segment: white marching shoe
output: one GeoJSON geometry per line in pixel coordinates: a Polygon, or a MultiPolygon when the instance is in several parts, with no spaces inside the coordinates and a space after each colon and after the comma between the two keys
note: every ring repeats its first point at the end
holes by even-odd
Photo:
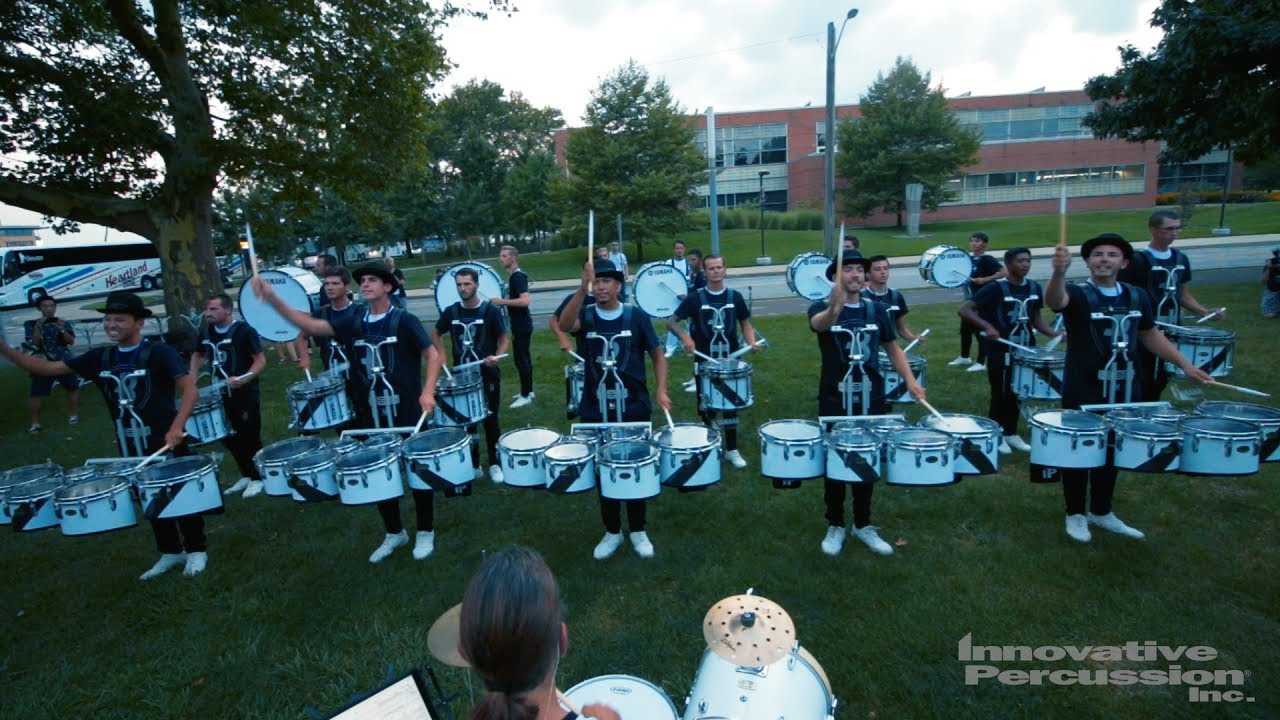
{"type": "Polygon", "coordinates": [[[893,548],[880,537],[875,526],[868,525],[862,528],[851,530],[850,534],[862,542],[874,553],[880,555],[888,555],[893,553],[893,548]]]}
{"type": "Polygon", "coordinates": [[[185,564],[187,556],[186,553],[161,554],[161,556],[154,565],[140,576],[140,580],[149,580],[185,564]]]}
{"type": "Polygon", "coordinates": [[[999,454],[1004,455],[1008,455],[1012,453],[1012,449],[1008,440],[1007,436],[1001,439],[1000,444],[997,449],[999,454]]]}
{"type": "Polygon", "coordinates": [[[498,465],[491,465],[488,472],[491,480],[496,484],[503,484],[505,480],[505,476],[500,466],[498,465]]]}
{"type": "Polygon", "coordinates": [[[369,558],[369,563],[378,563],[390,556],[396,548],[406,545],[408,542],[408,537],[407,532],[403,531],[395,534],[386,534],[384,540],[373,552],[369,558]]]}
{"type": "Polygon", "coordinates": [[[247,488],[251,481],[251,479],[247,477],[241,477],[238,481],[224,491],[224,494],[235,494],[242,493],[247,488]]]}
{"type": "Polygon", "coordinates": [[[430,556],[434,550],[434,531],[420,531],[416,533],[414,548],[412,552],[414,559],[421,560],[430,556]]]}
{"type": "Polygon", "coordinates": [[[724,456],[727,461],[734,467],[738,469],[746,468],[747,463],[738,450],[734,449],[726,452],[724,456]]]}
{"type": "Polygon", "coordinates": [[[1146,538],[1144,533],[1126,524],[1122,521],[1112,512],[1105,515],[1100,515],[1088,514],[1088,523],[1117,534],[1127,537],[1140,540],[1146,538]]]}
{"type": "Polygon", "coordinates": [[[1031,451],[1031,446],[1025,441],[1021,439],[1017,434],[1004,436],[1004,442],[1010,447],[1015,450],[1026,452],[1031,451]]]}
{"type": "Polygon", "coordinates": [[[633,547],[638,556],[642,558],[652,558],[654,555],[654,548],[645,531],[630,532],[630,539],[633,547]]]}
{"type": "Polygon", "coordinates": [[[610,557],[619,549],[623,542],[623,536],[621,532],[617,533],[612,533],[606,532],[604,536],[595,547],[593,555],[596,560],[604,560],[610,557]]]}
{"type": "Polygon", "coordinates": [[[962,367],[972,365],[973,361],[969,358],[960,356],[947,363],[948,366],[955,367],[962,367]]]}
{"type": "Polygon", "coordinates": [[[845,535],[845,528],[834,526],[829,526],[821,546],[823,553],[833,556],[838,555],[841,551],[843,547],[845,535]]]}
{"type": "Polygon", "coordinates": [[[513,409],[523,407],[532,404],[536,394],[532,392],[528,395],[518,395],[515,399],[508,407],[513,409]]]}
{"type": "Polygon", "coordinates": [[[264,490],[264,483],[260,480],[250,480],[243,492],[243,497],[247,498],[261,494],[264,490]]]}
{"type": "Polygon", "coordinates": [[[1066,517],[1065,525],[1068,536],[1077,541],[1083,543],[1089,543],[1091,540],[1091,535],[1085,515],[1081,514],[1073,514],[1066,517]]]}
{"type": "Polygon", "coordinates": [[[184,570],[184,575],[189,576],[194,576],[199,574],[204,571],[207,566],[208,560],[208,556],[206,552],[192,552],[187,554],[184,570]]]}

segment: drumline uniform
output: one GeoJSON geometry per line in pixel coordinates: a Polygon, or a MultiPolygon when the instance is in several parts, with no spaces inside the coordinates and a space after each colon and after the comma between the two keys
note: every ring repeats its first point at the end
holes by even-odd
{"type": "MultiPolygon", "coordinates": [[[[263,446],[261,435],[261,403],[260,380],[255,376],[239,388],[226,388],[230,392],[224,397],[223,406],[232,432],[221,441],[233,457],[241,477],[260,484],[263,479],[253,458],[263,446]]],[[[263,352],[259,333],[246,323],[234,321],[227,328],[217,328],[208,323],[202,331],[193,355],[205,356],[208,352],[206,341],[214,344],[220,356],[219,364],[227,377],[237,377],[249,373],[255,357],[263,352]],[[228,338],[231,342],[226,345],[218,345],[228,338]]],[[[224,378],[213,377],[215,383],[224,378]]]]}
{"type": "MultiPolygon", "coordinates": [[[[511,335],[513,359],[519,376],[521,397],[532,398],[534,394],[533,385],[533,369],[530,349],[533,330],[530,307],[506,306],[511,335]]],[[[529,278],[521,268],[517,267],[511,271],[508,281],[507,299],[517,299],[523,294],[529,292],[529,278]]]]}
{"type": "MultiPolygon", "coordinates": [[[[683,275],[687,289],[692,289],[692,282],[691,267],[687,256],[680,258],[670,258],[660,262],[671,266],[677,270],[683,275]]],[[[679,337],[674,332],[668,331],[665,338],[664,349],[667,356],[670,357],[679,349],[680,345],[679,337]]],[[[682,303],[687,296],[687,290],[685,298],[681,298],[682,303]]]]}
{"type": "MultiPolygon", "coordinates": [[[[1148,247],[1140,251],[1136,251],[1127,267],[1120,272],[1118,279],[1145,290],[1154,310],[1155,320],[1174,325],[1180,325],[1182,320],[1180,298],[1184,286],[1192,281],[1192,270],[1189,258],[1181,251],[1171,247],[1163,253],[1148,247]]],[[[1147,380],[1144,385],[1145,394],[1134,400],[1157,401],[1170,380],[1166,365],[1143,345],[1138,348],[1139,367],[1147,380]]]]}
{"type": "MultiPolygon", "coordinates": [[[[1043,307],[1043,290],[1038,282],[1024,277],[1023,284],[1015,285],[1007,279],[1001,279],[980,289],[972,299],[981,318],[995,327],[1002,338],[1027,347],[1036,347],[1034,323],[1043,307]]],[[[989,418],[999,423],[1006,438],[1017,435],[1020,404],[1012,386],[1013,348],[979,334],[979,342],[985,345],[987,375],[990,391],[989,418]]]]}
{"type": "MultiPolygon", "coordinates": [[[[499,308],[488,301],[481,301],[476,308],[467,308],[459,301],[444,309],[436,322],[435,331],[440,337],[451,336],[451,350],[455,365],[486,358],[498,354],[499,343],[506,333],[504,322],[499,308]],[[453,324],[456,319],[469,327],[466,331],[453,324]],[[463,343],[468,338],[472,344],[469,349],[463,343]]],[[[501,399],[501,369],[481,363],[479,371],[488,412],[483,421],[486,449],[492,480],[502,482],[501,466],[497,446],[500,435],[499,410],[501,399]]],[[[468,433],[472,436],[471,457],[476,476],[480,476],[480,453],[476,438],[478,431],[477,423],[467,426],[468,433]]]]}
{"type": "MultiPolygon", "coordinates": [[[[742,346],[742,339],[739,333],[739,324],[750,320],[750,309],[740,292],[726,286],[719,294],[704,287],[690,292],[677,308],[673,318],[678,322],[688,321],[689,333],[698,351],[711,357],[726,358],[742,346]],[[719,335],[725,342],[713,342],[718,335],[712,326],[716,312],[704,310],[706,306],[718,308],[723,328],[719,335]]],[[[736,451],[738,438],[738,411],[717,411],[703,407],[706,399],[699,396],[699,414],[704,424],[710,427],[718,427],[722,431],[726,453],[736,451]],[[717,423],[716,418],[718,412],[723,418],[717,423]]],[[[705,370],[704,363],[695,362],[695,378],[700,370],[705,370]]]]}
{"type": "Polygon", "coordinates": [[[353,428],[374,428],[371,408],[368,401],[369,388],[363,365],[363,350],[355,346],[354,342],[362,337],[362,323],[369,310],[365,304],[348,300],[342,309],[335,309],[331,303],[318,307],[311,312],[312,317],[328,322],[336,333],[325,342],[319,342],[321,359],[326,372],[334,366],[339,350],[346,358],[348,366],[346,373],[346,387],[354,418],[348,425],[353,428]]]}
{"type": "MultiPolygon", "coordinates": [[[[858,415],[882,415],[888,412],[889,407],[884,394],[884,379],[878,367],[878,353],[880,346],[896,342],[897,335],[885,305],[863,299],[858,303],[848,303],[842,309],[834,326],[855,330],[874,325],[873,333],[857,333],[862,363],[853,367],[850,381],[855,383],[852,407],[845,407],[841,385],[846,373],[851,369],[850,352],[853,339],[847,333],[830,330],[816,332],[821,359],[821,370],[818,399],[819,416],[858,415]],[[863,383],[870,383],[863,404],[863,383]],[[869,334],[874,342],[864,343],[869,334]]],[[[879,554],[889,554],[893,549],[881,540],[870,522],[873,482],[845,483],[826,477],[824,481],[824,503],[829,537],[837,530],[843,535],[845,524],[843,505],[846,487],[851,493],[855,535],[879,554]]],[[[811,305],[807,314],[810,319],[828,309],[828,302],[818,301],[811,305]]]]}
{"type": "MultiPolygon", "coordinates": [[[[999,260],[985,251],[982,255],[970,255],[973,265],[970,275],[970,279],[988,277],[1000,272],[1002,268],[999,260]]],[[[968,358],[972,345],[973,338],[981,335],[977,328],[961,318],[960,327],[960,357],[968,358]]],[[[970,280],[963,285],[964,300],[973,300],[977,291],[970,280]]],[[[986,362],[985,347],[979,342],[976,360],[977,365],[986,362]]]]}

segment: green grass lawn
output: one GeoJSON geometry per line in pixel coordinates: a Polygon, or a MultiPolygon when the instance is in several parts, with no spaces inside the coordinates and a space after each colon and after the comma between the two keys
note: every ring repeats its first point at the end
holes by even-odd
{"type": "MultiPolygon", "coordinates": [[[[846,233],[859,235],[864,255],[885,254],[892,256],[917,255],[934,245],[955,245],[968,250],[967,237],[979,229],[991,236],[991,252],[1021,245],[1031,247],[1051,246],[1058,241],[1058,215],[1040,215],[963,221],[925,222],[921,228],[926,238],[904,238],[905,230],[890,228],[848,228],[846,233]]],[[[1069,216],[1068,240],[1074,245],[1102,232],[1117,232],[1134,242],[1146,242],[1146,222],[1151,210],[1074,213],[1069,216]]],[[[578,278],[586,254],[585,247],[544,253],[527,253],[521,256],[521,266],[534,281],[578,278]]],[[[1280,203],[1227,205],[1226,220],[1234,235],[1280,232],[1280,203]]],[[[786,264],[798,253],[822,250],[822,232],[766,230],[765,249],[775,264],[786,264]]],[[[729,267],[752,266],[760,252],[760,235],[758,230],[722,230],[721,248],[729,267]]],[[[1182,238],[1208,237],[1217,225],[1218,207],[1202,206],[1187,225],[1182,238]]],[[[410,288],[429,286],[440,263],[429,261],[426,266],[408,261],[401,264],[410,288]]],[[[684,232],[678,237],[689,246],[711,252],[708,232],[684,232]]],[[[670,242],[645,244],[644,257],[646,262],[670,257],[670,242]]],[[[633,243],[625,249],[633,275],[641,266],[633,243]]],[[[503,274],[496,256],[481,259],[503,274]]]]}
{"type": "MultiPolygon", "coordinates": [[[[1026,454],[1003,455],[1001,473],[940,488],[877,487],[873,520],[897,552],[878,558],[852,539],[838,558],[824,557],[821,481],[783,492],[759,476],[757,426],[767,420],[816,416],[817,345],[800,315],[758,318],[773,348],[753,358],[756,404],[743,414],[742,452],[751,464],[705,493],[665,493],[651,505],[649,530],[658,556],[643,562],[626,546],[608,563],[590,559],[602,531],[595,499],[477,483],[473,497],[437,501],[437,554],[415,563],[406,547],[376,567],[366,557],[382,538],[374,509],[300,504],[286,498],[227,498],[227,513],[209,518],[210,566],[196,579],[171,574],[144,584],[135,578],[156,559],[150,531],[140,527],[88,538],[62,537],[57,530],[0,537],[0,688],[0,716],[8,718],[299,718],[307,706],[331,710],[383,681],[391,664],[401,671],[428,661],[426,635],[434,618],[458,601],[483,552],[517,542],[538,548],[559,576],[567,602],[571,645],[559,669],[562,688],[601,674],[628,673],[661,685],[682,712],[703,650],[701,619],[716,600],[752,589],[790,611],[801,643],[823,664],[839,700],[836,718],[1028,717],[1039,718],[1280,717],[1280,630],[1279,465],[1243,479],[1121,474],[1116,513],[1149,536],[1143,543],[1097,531],[1092,545],[1078,545],[1065,536],[1060,486],[1029,484],[1026,454]],[[1244,691],[1253,701],[1202,708],[1188,703],[1186,686],[966,686],[956,644],[969,632],[977,645],[1121,645],[1128,641],[1213,646],[1221,658],[1204,664],[1183,659],[1181,668],[1249,671],[1244,691]]],[[[47,404],[44,434],[26,436],[26,378],[15,369],[0,370],[6,468],[51,459],[69,467],[113,451],[103,403],[90,389],[80,426],[68,429],[61,390],[47,404]]],[[[912,326],[934,330],[926,349],[930,398],[942,411],[984,414],[988,397],[984,377],[944,366],[957,353],[954,306],[930,305],[913,308],[912,326]]],[[[1280,394],[1273,356],[1275,323],[1257,321],[1257,287],[1242,285],[1197,288],[1202,302],[1231,306],[1230,327],[1239,333],[1233,382],[1280,394]]],[[[541,330],[535,337],[538,403],[519,412],[502,408],[504,430],[530,423],[564,431],[562,357],[541,330]]],[[[263,387],[267,442],[285,437],[284,389],[299,373],[272,362],[263,387]]],[[[1060,662],[1007,664],[1016,669],[1167,669],[1171,663],[1060,662]]],[[[678,358],[671,373],[677,421],[694,421],[694,396],[678,391],[690,365],[678,358]]],[[[442,682],[466,698],[455,709],[469,708],[468,680],[462,671],[442,669],[442,682]]],[[[504,396],[514,393],[514,370],[506,366],[504,396]]],[[[224,484],[236,477],[229,457],[222,463],[224,484]]],[[[1211,398],[1237,398],[1213,388],[1211,398]]]]}

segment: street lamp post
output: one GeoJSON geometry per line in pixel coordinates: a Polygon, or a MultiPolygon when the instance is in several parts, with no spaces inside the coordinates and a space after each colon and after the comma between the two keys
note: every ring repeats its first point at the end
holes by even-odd
{"type": "Polygon", "coordinates": [[[858,9],[854,8],[848,11],[837,36],[834,22],[829,22],[827,30],[826,84],[825,131],[824,225],[824,251],[829,255],[835,255],[835,180],[834,157],[835,135],[835,70],[836,52],[846,24],[858,14],[858,9]]]}
{"type": "Polygon", "coordinates": [[[765,197],[763,184],[764,178],[770,174],[770,171],[758,171],[759,181],[759,214],[760,236],[760,255],[757,259],[757,265],[767,265],[771,264],[771,258],[765,255],[765,249],[764,206],[765,201],[765,197]]]}

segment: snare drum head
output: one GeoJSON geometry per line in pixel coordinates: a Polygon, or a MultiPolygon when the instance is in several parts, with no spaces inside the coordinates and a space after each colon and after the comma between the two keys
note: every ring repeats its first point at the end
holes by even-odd
{"type": "Polygon", "coordinates": [[[1012,363],[1019,365],[1024,365],[1032,367],[1065,367],[1065,352],[1057,350],[1048,351],[1038,350],[1032,354],[1014,348],[1012,354],[1012,363]]]}
{"type": "MultiPolygon", "coordinates": [[[[251,283],[246,283],[241,287],[238,300],[239,311],[244,321],[256,330],[265,341],[272,342],[290,341],[297,337],[299,330],[266,301],[258,298],[252,290],[251,283]]],[[[312,311],[311,299],[307,291],[301,283],[285,271],[279,270],[264,270],[257,275],[266,283],[270,284],[274,292],[287,306],[308,314],[312,311]]]]}
{"type": "Polygon", "coordinates": [[[378,450],[386,449],[393,450],[401,446],[403,441],[401,437],[393,433],[379,433],[381,434],[372,435],[365,439],[362,444],[363,448],[378,450]]]}
{"type": "Polygon", "coordinates": [[[1207,401],[1200,404],[1195,411],[1200,415],[1233,419],[1272,424],[1280,421],[1280,409],[1251,403],[1220,401],[1207,401]]]}
{"type": "Polygon", "coordinates": [[[1144,418],[1119,418],[1113,423],[1118,434],[1129,436],[1157,438],[1173,438],[1179,435],[1177,426],[1170,423],[1160,422],[1144,418]]]}
{"type": "Polygon", "coordinates": [[[379,449],[363,448],[339,457],[334,465],[338,471],[364,470],[368,468],[380,466],[390,460],[394,460],[394,457],[379,449]]]}
{"type": "Polygon", "coordinates": [[[822,429],[818,423],[804,420],[779,420],[767,422],[759,428],[759,432],[764,435],[782,440],[797,441],[816,441],[822,437],[822,429]]]}
{"type": "Polygon", "coordinates": [[[164,484],[176,479],[205,472],[213,468],[214,464],[211,458],[203,455],[194,455],[171,459],[145,467],[139,474],[138,480],[141,485],[154,484],[164,484]]]}
{"type": "Polygon", "coordinates": [[[344,437],[334,441],[329,445],[330,449],[339,455],[344,455],[357,449],[361,446],[359,441],[351,437],[344,437]]]}
{"type": "Polygon", "coordinates": [[[821,253],[809,252],[795,256],[789,265],[787,271],[787,282],[792,291],[804,298],[814,301],[823,300],[830,295],[834,283],[826,279],[826,270],[832,263],[832,259],[821,253]]]}
{"type": "Polygon", "coordinates": [[[282,440],[271,444],[259,451],[259,460],[265,464],[283,463],[296,457],[320,450],[324,447],[324,442],[316,437],[299,437],[282,440]]]}
{"type": "Polygon", "coordinates": [[[548,448],[560,440],[561,436],[554,431],[539,427],[531,427],[504,433],[499,439],[499,446],[515,451],[534,451],[548,448]]]}
{"type": "Polygon", "coordinates": [[[700,447],[717,443],[720,439],[719,431],[701,424],[689,423],[681,423],[671,427],[665,427],[655,435],[655,440],[660,447],[689,448],[700,447]]]}
{"type": "Polygon", "coordinates": [[[1260,433],[1260,428],[1255,424],[1249,422],[1219,417],[1205,416],[1186,416],[1179,421],[1179,428],[1184,432],[1188,430],[1210,434],[1238,436],[1256,435],[1260,433]]]}
{"type": "Polygon", "coordinates": [[[649,436],[650,430],[643,426],[635,426],[631,427],[608,427],[602,428],[598,436],[602,438],[604,442],[610,442],[626,440],[646,440],[649,436]]]}
{"type": "Polygon", "coordinates": [[[858,449],[865,449],[877,446],[880,441],[879,437],[863,426],[847,426],[838,429],[834,429],[826,435],[828,445],[841,448],[858,449]]]}
{"type": "Polygon", "coordinates": [[[335,466],[339,455],[331,449],[324,449],[291,460],[288,465],[290,472],[312,472],[335,466]]]}
{"type": "Polygon", "coordinates": [[[478,293],[482,299],[493,298],[501,298],[505,295],[503,283],[499,275],[490,267],[484,263],[474,262],[466,262],[453,265],[447,268],[437,281],[434,291],[434,296],[438,311],[442,312],[447,308],[461,300],[457,290],[455,277],[458,271],[464,268],[469,268],[476,271],[478,275],[478,293]]]}
{"type": "Polygon", "coordinates": [[[1042,425],[1072,430],[1098,430],[1105,427],[1106,421],[1101,417],[1092,413],[1073,410],[1064,410],[1060,411],[1048,411],[1035,414],[1032,419],[1032,423],[1037,423],[1042,425]]]}
{"type": "Polygon", "coordinates": [[[287,397],[315,397],[330,394],[336,388],[343,386],[344,382],[341,377],[332,375],[321,375],[310,381],[301,381],[289,385],[286,391],[287,397]]]}
{"type": "Polygon", "coordinates": [[[574,462],[590,458],[594,453],[594,449],[588,444],[574,440],[562,441],[548,448],[544,452],[545,457],[552,461],[565,462],[574,462]]]}
{"type": "Polygon", "coordinates": [[[1235,338],[1235,333],[1225,329],[1206,326],[1180,326],[1165,328],[1167,333],[1180,341],[1187,341],[1193,344],[1220,344],[1228,342],[1235,338]]]}
{"type": "Polygon", "coordinates": [[[61,467],[52,463],[43,463],[34,465],[23,466],[0,473],[0,490],[6,488],[24,484],[44,478],[53,477],[62,477],[63,471],[61,467]]]}
{"type": "Polygon", "coordinates": [[[674,705],[667,695],[654,684],[636,677],[625,675],[606,675],[584,681],[572,687],[564,695],[578,707],[589,704],[603,704],[612,707],[624,718],[642,718],[646,720],[675,720],[678,716],[674,705]]]}
{"type": "Polygon", "coordinates": [[[63,486],[62,478],[43,478],[9,488],[4,495],[4,499],[9,502],[23,502],[53,495],[56,490],[63,486]]]}
{"type": "Polygon", "coordinates": [[[95,496],[124,487],[129,484],[126,478],[117,476],[105,475],[88,481],[62,487],[55,492],[55,499],[59,501],[72,501],[95,496]]]}
{"type": "Polygon", "coordinates": [[[442,427],[432,429],[413,435],[401,444],[401,452],[406,455],[413,456],[429,454],[451,447],[466,439],[468,435],[464,427],[442,427]]]}
{"type": "Polygon", "coordinates": [[[688,285],[685,275],[674,267],[665,263],[649,263],[642,267],[635,277],[633,292],[636,304],[650,316],[656,318],[667,318],[674,314],[681,301],[679,297],[688,293],[688,285]]]}

